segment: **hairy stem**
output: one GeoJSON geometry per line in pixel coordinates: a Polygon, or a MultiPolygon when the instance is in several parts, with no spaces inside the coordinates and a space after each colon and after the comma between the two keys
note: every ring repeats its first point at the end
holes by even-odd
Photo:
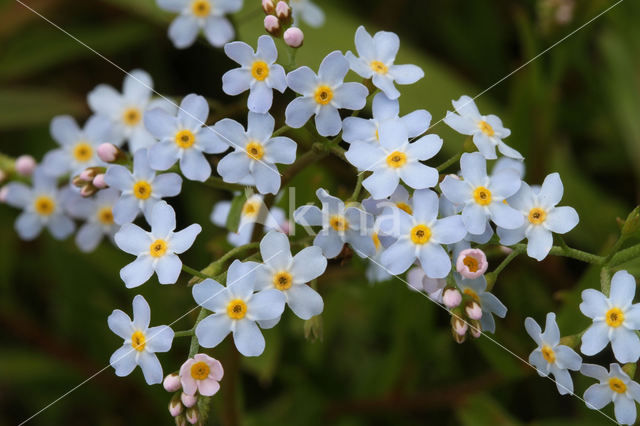
{"type": "Polygon", "coordinates": [[[640,256],[640,244],[638,244],[618,252],[612,257],[608,263],[610,267],[615,267],[640,256]]]}
{"type": "MultiPolygon", "coordinates": [[[[550,251],[549,254],[557,256],[567,257],[571,258],[587,263],[599,265],[603,264],[605,259],[603,256],[600,256],[580,250],[568,247],[568,246],[565,247],[553,246],[550,251]]],[[[513,246],[514,250],[517,249],[517,250],[526,251],[527,244],[520,243],[513,246]]]]}

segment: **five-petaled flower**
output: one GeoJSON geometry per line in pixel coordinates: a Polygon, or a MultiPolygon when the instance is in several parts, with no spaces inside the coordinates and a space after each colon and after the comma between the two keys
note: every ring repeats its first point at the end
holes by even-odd
{"type": "Polygon", "coordinates": [[[217,360],[204,353],[200,353],[184,362],[179,371],[180,381],[184,393],[188,395],[195,395],[197,393],[204,396],[213,396],[220,388],[220,381],[224,375],[224,371],[221,363],[217,360]]]}
{"type": "Polygon", "coordinates": [[[584,392],[584,399],[588,408],[598,410],[600,410],[613,401],[616,420],[621,424],[630,425],[634,424],[637,417],[636,402],[640,402],[640,385],[629,377],[622,369],[619,364],[611,363],[609,372],[602,366],[591,364],[584,364],[580,370],[583,375],[597,379],[600,383],[593,384],[584,392]]]}

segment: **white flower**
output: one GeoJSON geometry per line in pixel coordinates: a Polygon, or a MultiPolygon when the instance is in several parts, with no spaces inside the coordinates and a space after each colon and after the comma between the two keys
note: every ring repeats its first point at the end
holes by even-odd
{"type": "Polygon", "coordinates": [[[367,257],[374,255],[376,250],[371,234],[374,220],[372,215],[357,207],[346,207],[343,201],[330,195],[325,189],[321,188],[315,192],[322,205],[322,210],[315,206],[309,205],[302,206],[294,211],[294,221],[303,226],[322,226],[322,230],[315,237],[313,245],[322,248],[323,255],[330,259],[339,255],[345,243],[350,244],[360,256],[367,257]]]}
{"type": "Polygon", "coordinates": [[[640,385],[631,379],[622,369],[617,363],[611,363],[609,372],[602,366],[591,364],[584,364],[580,370],[583,375],[594,378],[601,382],[589,387],[585,392],[584,399],[588,408],[593,409],[600,410],[613,401],[616,420],[621,424],[631,425],[635,423],[636,419],[636,402],[640,402],[640,385]]]}
{"type": "Polygon", "coordinates": [[[298,25],[300,20],[304,21],[307,24],[312,27],[318,28],[325,24],[325,15],[322,9],[321,9],[311,0],[291,0],[290,4],[295,24],[298,25]]]}
{"type": "Polygon", "coordinates": [[[373,84],[381,90],[389,99],[397,99],[401,94],[395,87],[394,82],[401,85],[412,84],[424,77],[423,69],[415,65],[394,65],[400,42],[399,38],[394,32],[379,31],[372,37],[363,26],[359,26],[355,35],[355,43],[359,58],[349,51],[345,54],[351,69],[363,78],[372,78],[373,84]]]}
{"type": "Polygon", "coordinates": [[[507,199],[508,205],[521,212],[525,223],[520,227],[512,230],[504,229],[499,226],[497,230],[501,244],[508,245],[516,244],[524,238],[528,238],[527,251],[529,256],[538,260],[543,260],[549,252],[553,244],[553,233],[564,234],[573,229],[580,222],[577,212],[571,207],[566,206],[556,207],[563,195],[563,185],[558,173],[552,173],[546,177],[541,188],[536,190],[523,182],[518,192],[514,195],[507,199]]]}
{"type": "Polygon", "coordinates": [[[211,167],[203,153],[222,153],[228,149],[228,145],[222,141],[213,129],[205,125],[209,112],[208,102],[201,96],[189,94],[182,101],[176,117],[164,110],[159,108],[151,110],[144,115],[144,122],[146,127],[159,142],[151,146],[148,151],[148,158],[151,168],[158,170],[167,170],[179,159],[181,172],[188,179],[203,182],[211,176],[211,167]]]}
{"type": "Polygon", "coordinates": [[[112,133],[111,123],[107,118],[94,115],[88,119],[83,129],[79,128],[74,118],[66,115],[56,117],[51,121],[50,132],[53,138],[61,147],[48,152],[43,159],[41,167],[46,173],[56,177],[69,173],[75,176],[87,168],[104,164],[97,156],[97,147],[104,142],[109,142],[112,133]]]}
{"type": "Polygon", "coordinates": [[[145,380],[149,385],[161,383],[163,379],[163,372],[162,367],[155,353],[168,352],[171,347],[174,336],[174,332],[170,327],[165,325],[149,327],[150,319],[150,307],[142,295],[136,295],[133,301],[133,321],[126,313],[116,308],[108,318],[108,325],[111,330],[124,340],[123,346],[114,352],[110,359],[110,364],[115,370],[116,375],[121,377],[129,375],[137,365],[141,367],[145,380]]]}
{"type": "Polygon", "coordinates": [[[223,90],[226,94],[235,96],[250,89],[247,105],[250,111],[258,113],[267,113],[272,106],[273,94],[273,88],[283,94],[287,87],[285,72],[282,66],[276,63],[278,52],[273,40],[270,36],[264,35],[258,38],[258,47],[256,52],[246,43],[238,41],[226,44],[224,50],[228,57],[242,66],[228,71],[222,76],[223,90]]]}
{"type": "MultiPolygon", "coordinates": [[[[463,250],[471,248],[471,242],[474,242],[478,244],[485,244],[490,240],[494,233],[491,226],[486,226],[484,234],[477,234],[467,233],[464,239],[459,242],[454,244],[449,247],[452,251],[453,259],[457,259],[459,255],[463,250]]],[[[439,213],[441,217],[445,217],[459,214],[463,209],[464,205],[455,205],[444,196],[441,196],[439,204],[439,213]]]]}
{"type": "Polygon", "coordinates": [[[66,203],[67,209],[72,216],[87,221],[79,229],[75,239],[77,246],[84,252],[91,252],[99,245],[105,235],[112,239],[120,227],[114,222],[113,211],[113,207],[121,195],[119,191],[113,188],[108,188],[101,190],[92,198],[85,198],[77,194],[70,200],[66,203]]]}
{"type": "Polygon", "coordinates": [[[6,203],[14,207],[23,209],[23,213],[19,215],[15,223],[15,229],[22,240],[31,240],[37,237],[41,232],[43,227],[47,227],[52,236],[57,239],[62,240],[69,236],[75,230],[75,223],[66,215],[63,207],[69,192],[57,188],[57,179],[48,174],[39,166],[34,172],[32,180],[33,188],[22,183],[16,182],[9,183],[6,187],[6,203]]]}
{"type": "Polygon", "coordinates": [[[178,49],[187,48],[193,44],[200,30],[204,29],[204,35],[212,46],[219,47],[232,40],[235,34],[234,27],[225,15],[239,11],[242,7],[243,0],[156,0],[159,7],[167,11],[179,13],[170,25],[168,31],[169,37],[178,49]]]}
{"type": "Polygon", "coordinates": [[[487,283],[484,276],[473,279],[463,279],[458,273],[454,273],[455,280],[462,293],[471,297],[475,302],[479,304],[482,310],[482,315],[480,322],[482,331],[491,332],[495,332],[495,321],[492,314],[494,314],[501,318],[505,318],[507,311],[506,306],[494,295],[486,290],[487,283]]]}
{"type": "Polygon", "coordinates": [[[130,254],[137,256],[136,260],[121,269],[120,276],[127,288],[136,287],[146,282],[155,272],[161,284],[172,284],[177,281],[183,264],[177,254],[183,253],[190,248],[196,237],[203,230],[199,224],[193,224],[178,232],[174,232],[176,225],[176,219],[174,209],[162,200],[154,206],[150,216],[151,232],[145,231],[137,225],[130,223],[124,225],[115,235],[115,242],[120,249],[130,254]]]}
{"type": "Polygon", "coordinates": [[[194,285],[192,292],[195,300],[199,305],[213,313],[198,323],[195,333],[201,346],[207,348],[216,347],[231,331],[238,351],[245,356],[258,356],[264,351],[265,341],[256,321],[267,321],[274,320],[280,317],[284,309],[285,297],[283,293],[275,289],[265,290],[254,293],[256,266],[251,263],[245,263],[235,260],[228,269],[226,287],[211,279],[207,279],[198,284],[194,285]]]}
{"type": "MultiPolygon", "coordinates": [[[[262,195],[254,194],[246,200],[241,210],[240,219],[237,232],[230,232],[227,236],[227,241],[234,246],[241,246],[249,243],[251,239],[255,223],[258,221],[263,224],[266,231],[276,230],[282,232],[287,232],[289,227],[284,211],[277,207],[273,207],[266,215],[264,212],[265,207],[262,195]]],[[[221,227],[226,227],[227,221],[231,206],[231,201],[222,201],[215,204],[210,216],[212,223],[221,227]]]]}
{"type": "Polygon", "coordinates": [[[517,160],[512,158],[506,157],[500,157],[495,163],[492,169],[492,175],[504,169],[510,168],[515,170],[518,174],[521,180],[523,179],[525,174],[525,166],[523,160],[517,160]]]}
{"type": "Polygon", "coordinates": [[[503,155],[516,159],[522,159],[523,157],[519,152],[505,144],[502,140],[510,135],[510,130],[503,127],[502,122],[499,117],[492,115],[484,116],[480,114],[474,101],[468,96],[463,96],[456,101],[451,101],[457,113],[448,111],[444,120],[445,123],[459,133],[473,136],[473,142],[486,159],[496,159],[496,146],[503,155]]]}
{"type": "Polygon", "coordinates": [[[260,241],[260,250],[264,263],[259,265],[255,272],[255,290],[274,289],[283,292],[287,304],[298,318],[306,320],[322,312],[324,304],[321,296],[313,289],[307,283],[317,278],[324,273],[327,265],[327,260],[322,254],[321,248],[315,246],[307,247],[292,257],[289,241],[286,235],[276,231],[271,231],[260,241]]]}
{"type": "Polygon", "coordinates": [[[580,309],[584,315],[592,319],[593,323],[587,330],[582,337],[581,351],[586,355],[594,355],[600,352],[610,341],[616,359],[621,363],[636,362],[640,357],[640,340],[635,332],[640,329],[640,304],[632,304],[635,295],[636,285],[634,277],[626,271],[619,271],[612,277],[609,297],[594,289],[587,289],[582,292],[582,301],[580,309]]]}
{"type": "Polygon", "coordinates": [[[134,153],[139,149],[148,147],[155,143],[155,138],[144,128],[143,117],[146,111],[155,108],[161,108],[174,115],[176,107],[172,102],[161,98],[152,100],[153,84],[151,76],[143,70],[133,70],[124,78],[122,94],[110,85],[100,84],[87,95],[88,103],[92,111],[97,114],[109,118],[112,124],[113,140],[107,141],[119,145],[127,139],[130,152],[134,153]]]}
{"type": "Polygon", "coordinates": [[[365,107],[368,91],[363,84],[352,82],[342,82],[349,69],[348,62],[340,51],[334,51],[325,57],[320,65],[317,76],[309,67],[303,66],[287,74],[287,82],[290,89],[304,96],[295,98],[287,107],[285,112],[287,125],[294,128],[301,128],[315,113],[315,123],[318,133],[322,136],[333,136],[338,134],[342,127],[342,121],[338,109],[360,110],[365,107]]]}
{"type": "Polygon", "coordinates": [[[546,315],[546,322],[544,334],[540,327],[533,318],[529,317],[525,318],[525,327],[528,333],[538,346],[529,356],[529,363],[535,366],[539,375],[544,378],[550,374],[554,376],[557,388],[561,395],[569,394],[573,394],[573,382],[569,370],[579,371],[582,361],[581,357],[572,349],[565,345],[560,345],[560,331],[556,321],[555,313],[551,312],[546,315]]]}
{"type": "Polygon", "coordinates": [[[379,127],[381,123],[391,120],[396,121],[400,121],[405,127],[409,138],[417,137],[427,131],[431,118],[431,114],[425,110],[417,110],[399,118],[399,104],[398,100],[391,100],[383,93],[377,93],[373,99],[372,106],[373,118],[367,119],[356,117],[348,117],[343,120],[343,133],[342,137],[344,141],[349,143],[360,142],[367,142],[373,144],[379,144],[379,127]]]}
{"type": "Polygon", "coordinates": [[[393,208],[393,214],[385,215],[378,219],[378,225],[383,233],[397,238],[397,241],[383,252],[381,258],[382,263],[392,274],[397,275],[405,272],[417,258],[429,278],[443,278],[447,276],[451,268],[451,261],[442,244],[453,244],[461,240],[467,234],[459,215],[437,219],[439,202],[435,192],[428,190],[415,190],[413,197],[413,210],[411,215],[405,211],[398,208],[393,208]]]}
{"type": "Polygon", "coordinates": [[[147,149],[140,149],[134,154],[133,163],[133,173],[123,166],[117,165],[110,165],[105,175],[105,181],[108,185],[121,191],[121,196],[114,207],[113,212],[115,222],[120,225],[131,222],[137,217],[141,210],[149,223],[151,211],[155,204],[162,198],[176,196],[181,192],[182,180],[180,176],[174,173],[166,173],[158,175],[149,167],[147,149]]]}
{"type": "Polygon", "coordinates": [[[523,225],[524,219],[521,213],[507,204],[505,200],[516,193],[521,185],[521,181],[516,171],[510,168],[497,171],[491,177],[487,176],[485,158],[479,153],[464,153],[460,159],[462,180],[451,176],[446,176],[440,186],[445,197],[455,204],[464,205],[462,212],[462,219],[465,227],[470,233],[479,235],[484,233],[489,219],[501,227],[508,229],[516,229],[523,225]]]}
{"type": "Polygon", "coordinates": [[[386,121],[379,126],[380,144],[376,146],[366,142],[358,142],[352,143],[345,155],[348,161],[362,171],[372,171],[373,173],[363,181],[363,185],[371,194],[374,199],[382,199],[391,195],[397,188],[401,180],[413,189],[423,189],[435,186],[438,182],[439,174],[436,169],[425,165],[420,162],[431,158],[437,154],[443,143],[442,139],[436,135],[426,135],[414,142],[409,142],[406,127],[399,121],[386,121]]]}
{"type": "MultiPolygon", "coordinates": [[[[381,256],[385,249],[395,242],[394,238],[382,234],[375,226],[371,233],[371,237],[374,243],[375,251],[374,255],[369,258],[365,275],[369,283],[376,283],[389,280],[392,276],[382,265],[381,256]]],[[[397,189],[389,198],[384,200],[374,200],[370,198],[363,200],[362,204],[366,211],[375,217],[381,214],[388,207],[393,206],[397,206],[411,211],[411,202],[408,192],[404,187],[399,185],[397,189]]]]}
{"type": "Polygon", "coordinates": [[[215,128],[230,145],[234,148],[234,152],[229,153],[218,162],[217,170],[225,182],[238,183],[252,182],[262,194],[270,193],[276,194],[280,188],[281,176],[274,163],[291,164],[295,161],[297,144],[288,137],[279,136],[272,137],[275,121],[271,115],[249,112],[247,130],[239,123],[231,119],[223,119],[216,123],[215,128]]]}

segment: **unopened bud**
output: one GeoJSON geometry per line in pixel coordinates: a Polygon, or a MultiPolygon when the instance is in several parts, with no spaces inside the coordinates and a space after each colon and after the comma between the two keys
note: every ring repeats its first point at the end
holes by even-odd
{"type": "Polygon", "coordinates": [[[291,9],[289,5],[285,2],[283,1],[279,1],[276,5],[275,9],[275,13],[278,19],[282,21],[285,21],[289,19],[291,15],[291,9]]]}
{"type": "Polygon", "coordinates": [[[265,14],[269,15],[274,13],[275,12],[275,8],[274,4],[272,0],[262,0],[262,7],[265,14]]]}
{"type": "Polygon", "coordinates": [[[36,161],[32,156],[28,155],[21,155],[16,159],[15,164],[15,170],[19,175],[27,177],[32,174],[36,167],[36,161]]]}
{"type": "Polygon", "coordinates": [[[175,394],[173,398],[170,400],[168,408],[170,413],[172,417],[176,417],[181,414],[184,408],[184,407],[180,399],[179,394],[175,394]]]}
{"type": "Polygon", "coordinates": [[[280,24],[278,18],[273,15],[267,15],[264,20],[264,24],[265,30],[271,34],[276,36],[279,35],[280,31],[280,24]]]}
{"type": "Polygon", "coordinates": [[[103,162],[109,163],[120,162],[126,158],[126,154],[113,144],[109,143],[104,143],[98,146],[97,151],[98,156],[103,162]]]}
{"type": "Polygon", "coordinates": [[[82,180],[86,182],[92,182],[95,177],[100,173],[104,173],[105,169],[101,167],[89,167],[81,172],[78,177],[82,180]]]}
{"type": "Polygon", "coordinates": [[[452,309],[456,307],[461,303],[462,297],[461,293],[457,289],[449,288],[444,291],[443,296],[443,302],[446,307],[452,309]]]}
{"type": "Polygon", "coordinates": [[[621,232],[624,237],[626,237],[634,233],[640,229],[640,206],[637,207],[630,213],[625,221],[621,232]]]}
{"type": "Polygon", "coordinates": [[[90,183],[89,183],[82,187],[80,191],[80,195],[83,197],[89,197],[95,194],[98,190],[98,188],[97,188],[90,183]]]}
{"type": "Polygon", "coordinates": [[[474,301],[465,307],[465,311],[469,318],[473,320],[479,320],[482,316],[482,310],[478,303],[474,301]]]}
{"type": "Polygon", "coordinates": [[[455,316],[453,317],[452,318],[452,324],[451,322],[453,332],[459,335],[465,335],[468,329],[468,324],[459,317],[455,316]]]}
{"type": "Polygon", "coordinates": [[[99,189],[103,189],[108,187],[107,183],[105,181],[105,174],[103,173],[99,173],[101,174],[96,175],[92,182],[95,187],[99,189]]]}
{"type": "Polygon", "coordinates": [[[0,183],[4,181],[6,179],[7,175],[3,170],[0,170],[0,183]]]}
{"type": "Polygon", "coordinates": [[[182,402],[185,407],[190,407],[194,406],[197,402],[197,396],[193,395],[188,395],[183,392],[182,392],[180,397],[182,402]]]}
{"type": "Polygon", "coordinates": [[[198,411],[197,407],[191,407],[186,410],[186,417],[187,421],[191,424],[196,424],[198,421],[198,411]]]}
{"type": "Polygon", "coordinates": [[[176,426],[187,426],[188,424],[188,423],[184,415],[180,415],[182,416],[175,417],[175,420],[176,426]]]}
{"type": "Polygon", "coordinates": [[[177,373],[173,373],[166,376],[163,382],[163,386],[166,391],[169,392],[175,392],[180,389],[181,389],[181,383],[179,375],[177,373]]]}
{"type": "Polygon", "coordinates": [[[284,40],[287,45],[291,47],[297,48],[303,45],[304,35],[301,29],[296,27],[289,27],[284,33],[284,40]]]}
{"type": "Polygon", "coordinates": [[[323,335],[323,324],[321,315],[317,315],[309,319],[304,322],[304,334],[306,339],[313,342],[316,341],[322,341],[323,335]]]}
{"type": "Polygon", "coordinates": [[[479,321],[472,321],[470,326],[470,330],[471,334],[474,338],[478,338],[481,336],[482,332],[481,325],[479,321]]]}
{"type": "Polygon", "coordinates": [[[5,202],[6,202],[8,191],[9,189],[7,185],[6,185],[1,188],[0,189],[0,202],[4,203],[5,202]]]}

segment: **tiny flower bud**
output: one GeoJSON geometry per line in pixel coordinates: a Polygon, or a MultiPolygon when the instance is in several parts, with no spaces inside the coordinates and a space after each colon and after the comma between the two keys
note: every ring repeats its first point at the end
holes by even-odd
{"type": "Polygon", "coordinates": [[[81,181],[87,182],[91,182],[92,181],[94,176],[91,170],[87,169],[83,170],[78,177],[81,181]]]}
{"type": "Polygon", "coordinates": [[[26,177],[31,175],[35,169],[36,165],[36,161],[32,156],[28,155],[21,155],[16,159],[15,164],[15,169],[17,173],[21,175],[26,177]]]}
{"type": "Polygon", "coordinates": [[[97,149],[97,153],[99,158],[103,161],[107,163],[111,163],[116,161],[122,154],[120,150],[114,145],[110,143],[104,143],[99,145],[97,149]]]}
{"type": "Polygon", "coordinates": [[[473,279],[480,277],[485,273],[488,267],[487,259],[485,253],[479,249],[464,249],[458,256],[456,263],[456,269],[464,278],[473,279]]]}
{"type": "Polygon", "coordinates": [[[175,417],[175,420],[176,426],[187,426],[187,424],[188,424],[186,419],[185,416],[177,416],[179,417],[175,417]]]}
{"type": "Polygon", "coordinates": [[[443,302],[446,307],[450,309],[457,307],[461,303],[462,297],[461,293],[456,289],[450,288],[446,289],[443,295],[443,302]]]}
{"type": "Polygon", "coordinates": [[[276,15],[279,20],[286,20],[290,17],[291,13],[291,9],[289,5],[283,1],[279,1],[276,5],[275,10],[276,15]]]}
{"type": "Polygon", "coordinates": [[[474,302],[465,307],[465,311],[469,318],[473,320],[479,320],[482,316],[482,310],[478,303],[474,302]]]}
{"type": "Polygon", "coordinates": [[[284,41],[288,46],[296,48],[300,47],[303,43],[304,35],[301,29],[296,27],[291,27],[284,32],[284,41]]]}
{"type": "Polygon", "coordinates": [[[179,375],[175,373],[173,373],[166,376],[163,382],[163,386],[167,392],[175,392],[180,389],[181,389],[181,383],[179,375]]]}
{"type": "Polygon", "coordinates": [[[621,233],[624,237],[627,237],[634,233],[640,229],[640,207],[636,207],[627,217],[622,228],[621,233]]]}
{"type": "Polygon", "coordinates": [[[278,18],[272,15],[267,15],[264,20],[264,26],[267,32],[268,32],[273,35],[278,35],[280,31],[280,24],[278,18]]]}
{"type": "Polygon", "coordinates": [[[460,318],[458,317],[452,317],[452,329],[456,334],[461,335],[465,335],[468,329],[468,324],[460,318]]]}
{"type": "Polygon", "coordinates": [[[7,175],[4,171],[0,170],[0,183],[4,181],[6,179],[7,175]]]}
{"type": "Polygon", "coordinates": [[[196,424],[198,421],[198,412],[197,407],[191,407],[186,410],[186,417],[187,421],[191,424],[196,424]]]}
{"type": "Polygon", "coordinates": [[[481,326],[479,321],[472,321],[471,323],[470,330],[471,334],[474,338],[478,338],[481,336],[482,332],[481,326]]]}
{"type": "Polygon", "coordinates": [[[182,403],[178,394],[177,394],[170,400],[169,407],[169,411],[172,417],[175,417],[181,414],[184,408],[184,407],[182,403]]]}
{"type": "Polygon", "coordinates": [[[272,0],[262,0],[262,6],[263,10],[267,15],[272,14],[275,12],[275,8],[274,4],[272,0]]]}
{"type": "Polygon", "coordinates": [[[0,202],[4,203],[6,200],[8,192],[8,185],[7,187],[6,185],[1,188],[0,189],[0,202]]]}
{"type": "Polygon", "coordinates": [[[466,339],[466,334],[464,335],[460,335],[454,332],[452,334],[455,342],[459,344],[462,344],[466,339]]]}
{"type": "Polygon", "coordinates": [[[510,248],[505,246],[500,246],[499,248],[501,252],[508,255],[509,254],[513,252],[513,249],[510,248]]]}
{"type": "Polygon", "coordinates": [[[188,395],[183,392],[181,394],[181,400],[185,407],[190,407],[194,406],[197,402],[197,396],[193,395],[188,395]]]}
{"type": "Polygon", "coordinates": [[[107,188],[108,186],[105,181],[105,175],[104,173],[100,173],[94,178],[92,183],[96,188],[101,189],[107,188]]]}
{"type": "Polygon", "coordinates": [[[82,187],[80,191],[80,195],[83,197],[89,197],[96,193],[98,189],[96,187],[89,183],[82,187]]]}

